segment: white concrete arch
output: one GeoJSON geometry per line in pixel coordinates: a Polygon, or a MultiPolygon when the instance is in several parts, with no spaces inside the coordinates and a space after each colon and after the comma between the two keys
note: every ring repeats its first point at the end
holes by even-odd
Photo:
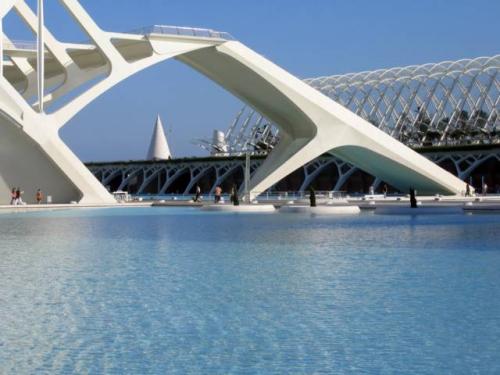
{"type": "MultiPolygon", "coordinates": [[[[47,109],[60,98],[82,84],[104,74],[104,78],[52,113],[39,113],[12,87],[25,76],[6,68],[6,79],[0,79],[0,133],[12,133],[10,139],[20,147],[16,150],[5,147],[0,153],[10,151],[17,162],[0,162],[0,196],[5,196],[17,177],[23,186],[37,186],[29,174],[34,170],[46,170],[54,175],[50,182],[40,174],[37,179],[44,180],[57,201],[74,200],[99,203],[113,201],[107,192],[58,137],[58,130],[83,108],[100,95],[131,75],[152,65],[171,58],[176,58],[197,70],[222,86],[280,127],[280,142],[252,177],[250,187],[253,195],[259,194],[302,165],[329,151],[377,176],[404,191],[412,187],[423,193],[457,194],[465,189],[464,183],[308,85],[224,33],[199,29],[189,29],[190,36],[181,28],[157,26],[137,34],[112,33],[101,30],[76,0],[59,0],[89,36],[93,43],[84,45],[71,45],[59,43],[46,31],[46,46],[56,61],[46,59],[46,67],[49,71],[52,63],[62,65],[61,79],[63,83],[52,93],[42,98],[47,109]],[[24,158],[35,145],[40,154],[24,158]],[[25,175],[15,175],[21,166],[27,171],[25,175]]],[[[2,16],[13,6],[32,27],[34,16],[22,0],[8,2],[8,7],[2,7],[2,16]]],[[[27,49],[26,56],[34,56],[34,52],[27,49]]]]}

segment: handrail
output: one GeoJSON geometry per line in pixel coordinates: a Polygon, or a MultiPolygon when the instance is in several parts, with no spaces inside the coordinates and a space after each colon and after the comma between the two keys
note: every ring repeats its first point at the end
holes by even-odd
{"type": "Polygon", "coordinates": [[[155,34],[186,36],[202,37],[206,38],[228,40],[236,40],[233,36],[227,32],[217,31],[210,29],[188,27],[184,27],[167,25],[152,25],[128,31],[127,33],[144,35],[155,34]]]}
{"type": "Polygon", "coordinates": [[[4,39],[3,42],[3,46],[4,50],[10,49],[27,50],[36,50],[38,44],[34,41],[26,41],[10,40],[4,39]]]}
{"type": "MultiPolygon", "coordinates": [[[[187,27],[164,25],[152,25],[129,31],[126,33],[144,35],[155,34],[173,35],[184,36],[199,37],[224,40],[236,40],[233,36],[227,32],[218,31],[210,29],[187,27]]],[[[36,50],[37,46],[36,41],[32,41],[12,40],[4,39],[3,44],[3,49],[32,50],[36,50]]]]}

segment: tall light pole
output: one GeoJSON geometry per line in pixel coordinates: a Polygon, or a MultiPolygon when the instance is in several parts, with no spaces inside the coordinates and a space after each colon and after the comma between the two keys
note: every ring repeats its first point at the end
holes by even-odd
{"type": "Polygon", "coordinates": [[[3,77],[3,38],[4,40],[3,31],[3,25],[2,27],[3,22],[3,18],[0,14],[0,78],[3,77]]]}
{"type": "Polygon", "coordinates": [[[250,151],[247,150],[245,155],[245,159],[244,180],[244,199],[245,203],[250,203],[250,193],[249,189],[250,171],[250,151]]]}
{"type": "Polygon", "coordinates": [[[38,0],[37,5],[38,20],[37,45],[37,82],[38,94],[39,112],[42,113],[44,109],[43,107],[44,89],[44,49],[45,51],[44,42],[44,19],[43,0],[38,0]]]}

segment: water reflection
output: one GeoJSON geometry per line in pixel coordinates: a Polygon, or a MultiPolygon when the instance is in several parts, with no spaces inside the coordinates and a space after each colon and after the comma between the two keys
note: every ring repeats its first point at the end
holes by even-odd
{"type": "Polygon", "coordinates": [[[0,216],[0,348],[0,370],[7,373],[59,372],[122,373],[187,373],[293,373],[358,373],[405,372],[418,373],[497,372],[500,328],[499,253],[498,245],[499,216],[479,216],[399,217],[368,215],[331,218],[296,215],[260,215],[202,214],[195,210],[177,209],[116,209],[60,212],[0,216]]]}

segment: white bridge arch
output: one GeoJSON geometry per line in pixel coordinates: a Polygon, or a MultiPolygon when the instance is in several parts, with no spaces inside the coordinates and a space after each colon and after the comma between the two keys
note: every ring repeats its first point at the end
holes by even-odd
{"type": "Polygon", "coordinates": [[[422,193],[457,194],[465,190],[465,183],[375,127],[368,122],[232,38],[229,34],[211,30],[162,26],[156,26],[131,33],[104,32],[76,0],[59,0],[69,13],[88,35],[91,41],[85,44],[60,43],[46,28],[39,26],[37,17],[23,0],[3,0],[0,6],[0,20],[13,9],[39,37],[41,44],[36,65],[37,53],[34,47],[17,45],[2,37],[4,54],[9,60],[5,62],[1,59],[3,75],[0,79],[0,195],[4,201],[10,187],[22,185],[28,191],[40,187],[52,194],[57,202],[79,201],[83,203],[112,202],[113,198],[63,142],[58,135],[58,130],[82,109],[100,95],[131,75],[161,61],[174,58],[194,68],[232,93],[280,127],[280,142],[250,179],[251,195],[260,193],[299,167],[326,152],[330,152],[380,178],[403,191],[412,186],[422,193]],[[64,104],[67,95],[90,83],[90,87],[64,104]],[[29,99],[38,91],[41,103],[29,99]],[[54,105],[61,101],[63,105],[58,108],[54,105]]]}

